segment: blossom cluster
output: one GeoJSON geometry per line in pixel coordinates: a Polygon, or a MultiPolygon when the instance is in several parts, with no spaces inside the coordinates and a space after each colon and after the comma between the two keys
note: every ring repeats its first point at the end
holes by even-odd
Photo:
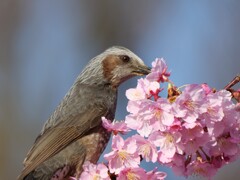
{"type": "Polygon", "coordinates": [[[206,84],[193,84],[185,85],[184,88],[178,88],[169,80],[170,74],[164,59],[156,59],[152,64],[152,68],[151,73],[144,78],[139,79],[136,87],[126,91],[126,95],[129,100],[127,107],[128,114],[123,122],[116,121],[112,122],[103,117],[103,126],[109,131],[113,131],[112,151],[103,156],[109,163],[95,165],[88,162],[83,166],[84,171],[81,176],[82,179],[111,179],[112,175],[119,179],[164,179],[166,174],[156,169],[147,172],[139,166],[143,158],[146,162],[157,163],[171,167],[176,174],[187,177],[193,175],[198,175],[210,178],[215,175],[218,169],[224,165],[237,159],[240,154],[240,114],[239,105],[233,103],[231,93],[226,90],[221,90],[217,91],[212,89],[206,84]],[[169,83],[168,88],[168,97],[161,97],[161,93],[164,89],[160,87],[165,82],[169,83]],[[120,134],[127,133],[132,130],[136,130],[136,134],[124,140],[120,134]]]}

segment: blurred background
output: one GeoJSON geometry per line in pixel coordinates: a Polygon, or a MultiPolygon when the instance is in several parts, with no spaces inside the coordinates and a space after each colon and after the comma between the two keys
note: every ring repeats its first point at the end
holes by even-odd
{"type": "MultiPolygon", "coordinates": [[[[218,89],[223,87],[240,72],[240,0],[210,0],[195,1],[187,0],[177,1],[171,0],[153,1],[149,2],[142,0],[119,1],[109,0],[87,0],[79,1],[75,0],[69,1],[65,0],[30,0],[0,0],[0,7],[0,180],[16,179],[22,168],[22,161],[41,129],[43,124],[54,110],[70,87],[77,76],[90,59],[97,55],[110,46],[117,45],[125,46],[135,52],[150,66],[152,61],[157,57],[164,57],[172,73],[171,79],[178,86],[189,83],[207,83],[218,89]]],[[[116,119],[125,119],[127,100],[125,96],[126,89],[136,86],[137,80],[136,78],[129,81],[120,87],[116,119]]],[[[240,173],[239,169],[240,160],[220,170],[214,180],[239,179],[240,173]]],[[[168,173],[167,180],[184,179],[174,175],[170,169],[163,167],[158,168],[168,173]]],[[[155,166],[144,163],[144,167],[150,170],[155,166]]]]}

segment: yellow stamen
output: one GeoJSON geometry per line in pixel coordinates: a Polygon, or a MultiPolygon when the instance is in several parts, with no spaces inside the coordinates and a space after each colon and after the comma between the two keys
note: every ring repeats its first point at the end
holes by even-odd
{"type": "Polygon", "coordinates": [[[140,180],[140,178],[137,174],[130,172],[128,172],[127,175],[127,179],[130,180],[140,180]]]}
{"type": "Polygon", "coordinates": [[[174,139],[172,135],[171,134],[167,134],[166,137],[166,142],[171,143],[175,142],[174,141],[174,139]]]}
{"type": "Polygon", "coordinates": [[[93,178],[93,180],[100,180],[101,178],[99,174],[95,174],[93,178]]]}
{"type": "Polygon", "coordinates": [[[210,115],[215,115],[216,114],[216,110],[210,107],[209,108],[208,106],[207,111],[210,115]]]}
{"type": "Polygon", "coordinates": [[[145,144],[141,146],[139,150],[140,152],[141,153],[142,153],[144,157],[148,157],[150,155],[151,149],[149,145],[145,144]]]}
{"type": "Polygon", "coordinates": [[[195,106],[196,106],[194,102],[192,100],[188,100],[184,102],[183,105],[187,108],[191,110],[194,110],[195,106]]]}
{"type": "Polygon", "coordinates": [[[128,159],[128,153],[125,151],[119,151],[118,154],[121,159],[124,160],[128,159]]]}
{"type": "Polygon", "coordinates": [[[161,118],[162,114],[162,110],[160,109],[156,109],[155,114],[156,118],[159,119],[161,118]]]}

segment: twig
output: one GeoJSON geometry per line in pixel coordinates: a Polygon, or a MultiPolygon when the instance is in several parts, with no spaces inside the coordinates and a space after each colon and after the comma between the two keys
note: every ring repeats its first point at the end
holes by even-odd
{"type": "Polygon", "coordinates": [[[240,82],[240,75],[238,75],[230,82],[228,82],[230,83],[223,88],[227,90],[228,90],[235,85],[240,82]]]}

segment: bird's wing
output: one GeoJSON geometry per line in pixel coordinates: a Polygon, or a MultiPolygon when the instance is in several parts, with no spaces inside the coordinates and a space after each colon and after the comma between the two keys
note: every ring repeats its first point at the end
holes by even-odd
{"type": "MultiPolygon", "coordinates": [[[[96,104],[92,103],[87,103],[86,101],[84,112],[76,113],[71,113],[67,116],[66,116],[53,126],[46,129],[37,139],[34,145],[29,152],[24,162],[25,167],[22,172],[20,177],[24,177],[32,171],[39,165],[46,160],[62,150],[65,147],[78,138],[82,137],[84,135],[91,129],[95,127],[100,125],[102,116],[106,116],[109,110],[103,105],[96,104]]],[[[64,111],[65,107],[60,107],[64,111]]],[[[71,111],[70,107],[67,108],[71,111]]],[[[74,106],[73,104],[69,106],[74,106]]]]}

